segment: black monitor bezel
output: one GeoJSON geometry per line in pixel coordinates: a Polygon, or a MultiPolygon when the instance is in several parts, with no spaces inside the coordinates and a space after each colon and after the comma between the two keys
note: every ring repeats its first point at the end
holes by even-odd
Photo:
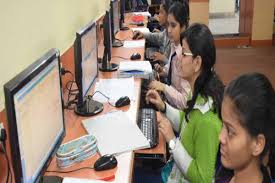
{"type": "MultiPolygon", "coordinates": [[[[82,81],[83,77],[82,72],[82,51],[81,38],[89,31],[94,28],[96,29],[96,22],[91,21],[80,30],[76,32],[76,38],[74,44],[74,56],[75,74],[75,79],[78,89],[79,94],[78,95],[78,101],[77,105],[83,105],[84,101],[84,96],[86,96],[88,93],[91,87],[94,83],[98,75],[98,67],[97,60],[95,60],[97,68],[97,73],[95,79],[93,80],[85,93],[85,94],[83,97],[83,88],[82,81]]],[[[96,46],[96,58],[98,58],[98,46],[96,46]]],[[[96,40],[94,40],[96,43],[97,45],[97,30],[96,32],[96,40]]]]}
{"type": "MultiPolygon", "coordinates": [[[[50,64],[56,59],[58,59],[58,67],[60,72],[60,60],[59,51],[56,49],[51,49],[45,54],[40,58],[24,70],[4,85],[5,100],[5,104],[8,124],[9,131],[9,135],[11,151],[15,181],[18,183],[22,183],[23,179],[21,159],[20,158],[21,156],[19,146],[17,128],[15,109],[14,102],[14,95],[28,83],[33,79],[40,73],[50,64]]],[[[64,111],[62,110],[63,126],[63,131],[61,134],[59,139],[54,147],[50,153],[50,155],[43,166],[39,173],[35,180],[39,180],[40,178],[45,172],[55,153],[54,153],[57,149],[61,143],[66,133],[65,128],[64,115],[64,111]]],[[[64,109],[63,101],[61,76],[59,71],[60,83],[60,87],[62,108],[64,109]]]]}

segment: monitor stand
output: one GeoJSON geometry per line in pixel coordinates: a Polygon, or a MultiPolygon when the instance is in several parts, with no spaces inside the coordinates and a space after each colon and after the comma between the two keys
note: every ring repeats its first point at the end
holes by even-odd
{"type": "Polygon", "coordinates": [[[103,112],[103,104],[99,102],[94,100],[90,97],[89,96],[84,100],[82,105],[77,104],[75,108],[75,112],[77,115],[84,116],[90,116],[95,115],[101,112],[102,110],[103,112]]]}
{"type": "Polygon", "coordinates": [[[107,65],[102,64],[104,63],[103,61],[99,68],[100,71],[105,72],[109,72],[116,71],[118,68],[118,64],[113,63],[109,63],[108,61],[107,65]]]}
{"type": "Polygon", "coordinates": [[[119,40],[115,40],[112,42],[112,46],[115,47],[122,47],[123,46],[123,42],[119,40]]]}
{"type": "Polygon", "coordinates": [[[124,26],[126,27],[121,27],[120,30],[123,31],[129,30],[129,27],[124,26]]]}
{"type": "Polygon", "coordinates": [[[38,183],[62,183],[63,179],[62,177],[56,176],[43,176],[37,181],[35,182],[38,183]]]}

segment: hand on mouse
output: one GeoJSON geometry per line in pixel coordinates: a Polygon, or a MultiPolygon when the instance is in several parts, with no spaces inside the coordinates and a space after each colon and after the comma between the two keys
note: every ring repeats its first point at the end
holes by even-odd
{"type": "Polygon", "coordinates": [[[133,39],[140,39],[144,38],[144,36],[142,32],[138,31],[134,31],[133,39]]]}

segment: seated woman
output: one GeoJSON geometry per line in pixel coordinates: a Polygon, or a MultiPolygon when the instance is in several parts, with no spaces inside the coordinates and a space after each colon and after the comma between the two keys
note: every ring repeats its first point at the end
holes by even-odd
{"type": "Polygon", "coordinates": [[[233,170],[233,175],[226,178],[222,181],[219,178],[219,182],[227,182],[242,183],[246,182],[253,183],[270,183],[271,180],[263,159],[268,159],[267,155],[271,156],[272,151],[271,148],[274,149],[275,125],[275,94],[271,84],[267,78],[263,75],[258,73],[249,73],[241,76],[230,83],[225,90],[224,97],[222,104],[222,115],[223,125],[220,136],[220,143],[221,160],[222,164],[225,168],[233,170]]]}
{"type": "Polygon", "coordinates": [[[164,0],[160,6],[159,14],[158,18],[160,26],[164,27],[164,29],[162,32],[146,33],[143,34],[143,33],[139,31],[135,31],[133,37],[136,39],[140,39],[145,38],[150,44],[154,44],[156,46],[160,47],[160,52],[155,52],[151,55],[148,56],[152,57],[150,59],[163,62],[165,65],[168,61],[168,58],[170,54],[170,41],[167,35],[167,21],[168,11],[170,7],[173,2],[173,0],[164,0]]]}
{"type": "Polygon", "coordinates": [[[181,56],[182,50],[180,43],[181,42],[180,37],[181,32],[185,31],[189,24],[189,6],[187,1],[182,2],[184,3],[176,2],[170,7],[168,17],[168,35],[171,42],[171,54],[169,59],[169,63],[164,66],[166,67],[162,67],[156,63],[155,67],[156,69],[162,77],[167,78],[167,85],[159,81],[155,80],[150,83],[149,86],[150,89],[154,89],[163,92],[169,104],[179,109],[183,109],[187,107],[186,106],[188,95],[191,95],[191,89],[189,84],[187,80],[180,76],[180,70],[177,64],[177,62],[181,56]]]}
{"type": "Polygon", "coordinates": [[[171,157],[162,171],[161,176],[163,182],[183,182],[186,180],[193,183],[211,183],[214,179],[216,159],[219,145],[219,136],[222,125],[221,121],[219,117],[224,86],[217,76],[213,68],[216,61],[216,51],[213,37],[208,27],[202,24],[194,24],[181,34],[180,38],[182,46],[182,55],[176,64],[182,71],[177,74],[189,82],[192,89],[193,96],[188,102],[188,108],[184,111],[177,110],[161,100],[160,96],[156,90],[149,90],[146,96],[146,100],[156,106],[160,111],[165,112],[166,117],[161,118],[158,125],[160,131],[164,136],[169,146],[171,157]],[[179,138],[176,138],[173,130],[179,133],[179,138]]]}

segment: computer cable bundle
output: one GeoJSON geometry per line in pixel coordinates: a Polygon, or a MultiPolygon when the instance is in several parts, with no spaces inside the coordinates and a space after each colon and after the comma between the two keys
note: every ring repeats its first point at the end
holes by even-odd
{"type": "Polygon", "coordinates": [[[12,183],[12,174],[10,164],[7,153],[6,148],[6,143],[7,135],[6,131],[3,126],[4,125],[0,124],[0,142],[2,147],[2,151],[0,152],[4,153],[8,168],[6,180],[6,183],[8,183],[10,181],[12,183]]]}
{"type": "MultiPolygon", "coordinates": [[[[69,80],[65,85],[65,89],[68,91],[67,100],[66,104],[64,104],[64,108],[67,109],[72,110],[75,108],[73,107],[72,106],[72,105],[77,103],[77,99],[78,89],[72,89],[72,87],[75,82],[74,80],[69,80]],[[70,98],[73,97],[73,99],[70,98]]],[[[66,75],[68,72],[72,77],[73,79],[74,77],[74,76],[72,72],[63,68],[61,68],[61,75],[66,75]]]]}

